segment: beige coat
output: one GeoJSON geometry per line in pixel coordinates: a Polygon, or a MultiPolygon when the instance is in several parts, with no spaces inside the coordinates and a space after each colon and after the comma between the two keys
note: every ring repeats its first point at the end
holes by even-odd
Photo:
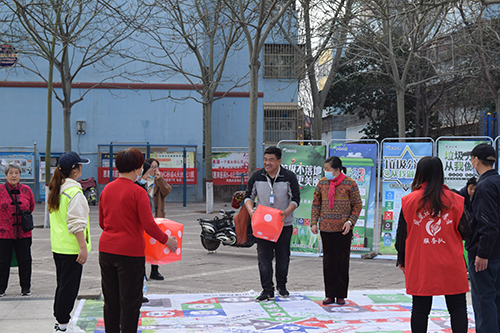
{"type": "Polygon", "coordinates": [[[171,185],[167,183],[163,177],[155,178],[154,182],[155,184],[153,192],[153,196],[155,211],[155,217],[159,217],[164,218],[165,216],[165,199],[171,191],[172,189],[171,185]]]}

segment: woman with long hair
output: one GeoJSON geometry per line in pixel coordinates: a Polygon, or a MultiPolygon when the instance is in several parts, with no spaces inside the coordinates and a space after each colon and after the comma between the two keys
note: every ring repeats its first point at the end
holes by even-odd
{"type": "Polygon", "coordinates": [[[311,211],[311,232],[317,234],[319,229],[323,247],[323,272],[326,298],[322,301],[324,305],[335,303],[343,305],[348,294],[350,249],[352,237],[352,230],[360,214],[362,207],[362,203],[358,187],[354,180],[345,175],[346,170],[338,156],[332,156],[325,160],[324,165],[325,177],[321,178],[315,189],[311,211]]]}
{"type": "Polygon", "coordinates": [[[129,148],[119,152],[116,158],[116,166],[119,172],[119,177],[105,187],[100,196],[99,213],[99,224],[103,231],[99,241],[99,262],[101,270],[101,281],[104,300],[104,325],[107,333],[136,333],[143,297],[142,289],[145,272],[145,246],[144,231],[174,252],[177,248],[177,242],[175,237],[170,237],[161,230],[154,220],[147,191],[133,183],[141,177],[143,172],[144,156],[140,151],[134,148],[129,148]]]}
{"type": "Polygon", "coordinates": [[[47,203],[50,215],[50,232],[51,244],[56,270],[57,285],[54,300],[54,315],[56,319],[54,332],[85,332],[75,325],[70,325],[71,313],[79,290],[83,267],[87,260],[88,253],[91,248],[91,244],[89,228],[89,207],[81,186],[76,180],[82,176],[82,164],[88,164],[90,160],[81,158],[77,153],[70,151],[60,156],[57,167],[49,184],[49,192],[47,203]]]}
{"type": "Polygon", "coordinates": [[[468,327],[466,301],[466,293],[469,289],[463,250],[462,239],[468,236],[470,229],[468,215],[464,208],[464,198],[448,189],[444,182],[443,164],[439,158],[427,156],[423,158],[418,162],[411,193],[402,198],[402,208],[398,222],[398,227],[395,246],[398,253],[397,266],[405,273],[406,290],[408,294],[412,295],[411,332],[427,332],[428,318],[431,308],[433,295],[445,295],[447,307],[450,314],[453,333],[467,332],[468,327]]]}

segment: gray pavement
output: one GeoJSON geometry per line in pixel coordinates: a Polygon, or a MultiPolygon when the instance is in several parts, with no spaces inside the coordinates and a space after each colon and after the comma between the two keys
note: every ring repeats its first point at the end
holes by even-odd
{"type": "MultiPolygon", "coordinates": [[[[168,203],[166,207],[167,217],[184,225],[183,260],[164,266],[160,266],[160,273],[165,277],[164,281],[149,280],[147,286],[149,294],[244,292],[250,290],[261,291],[257,265],[256,246],[249,248],[241,248],[221,246],[215,253],[208,254],[200,242],[200,227],[195,219],[202,217],[210,217],[218,214],[205,214],[205,203],[188,203],[186,207],[179,203],[168,203]]],[[[52,314],[53,297],[56,281],[50,243],[50,229],[43,229],[43,219],[44,203],[36,205],[34,215],[35,227],[33,234],[32,256],[33,262],[31,297],[21,297],[17,273],[17,268],[11,268],[10,280],[5,297],[0,298],[0,332],[51,332],[55,321],[52,314]]],[[[383,289],[403,289],[405,286],[403,273],[396,268],[394,260],[368,259],[352,258],[350,270],[350,290],[383,289]]],[[[322,259],[318,257],[291,257],[288,287],[289,291],[323,291],[322,259]]],[[[101,232],[98,223],[98,208],[92,206],[90,215],[92,244],[92,250],[84,267],[79,298],[95,298],[100,296],[100,274],[98,262],[98,243],[101,232]]],[[[214,210],[225,209],[232,209],[227,203],[214,203],[214,210]]],[[[149,276],[150,265],[146,265],[149,276]]]]}

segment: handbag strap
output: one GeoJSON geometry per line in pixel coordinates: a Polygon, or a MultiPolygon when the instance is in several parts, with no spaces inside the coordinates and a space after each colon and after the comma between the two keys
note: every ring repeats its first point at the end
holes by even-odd
{"type": "Polygon", "coordinates": [[[12,201],[16,206],[18,210],[18,213],[22,213],[22,211],[20,207],[17,202],[17,200],[14,200],[14,199],[8,187],[7,183],[5,183],[5,185],[7,192],[9,195],[12,201]]]}

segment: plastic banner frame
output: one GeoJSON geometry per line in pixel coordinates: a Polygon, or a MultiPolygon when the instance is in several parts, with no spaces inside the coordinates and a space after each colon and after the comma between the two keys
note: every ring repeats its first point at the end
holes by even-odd
{"type": "MultiPolygon", "coordinates": [[[[313,147],[312,143],[316,143],[318,147],[320,145],[325,147],[325,153],[322,160],[326,159],[328,146],[326,141],[322,140],[282,140],[277,143],[277,147],[281,148],[280,145],[289,144],[299,146],[303,146],[306,144],[313,147]]],[[[317,238],[318,247],[316,252],[304,252],[294,251],[295,244],[292,243],[294,239],[294,235],[292,233],[291,246],[291,255],[296,256],[305,256],[318,257],[322,251],[321,244],[321,240],[319,234],[313,236],[317,238]]],[[[298,217],[294,213],[294,232],[299,232],[299,219],[304,221],[304,225],[308,219],[310,222],[310,210],[307,214],[308,218],[304,217],[298,217]]],[[[301,190],[301,202],[305,199],[302,194],[301,190]]],[[[321,167],[321,173],[323,173],[323,164],[319,167],[321,167]]],[[[313,235],[312,234],[309,227],[309,236],[313,235]]],[[[311,201],[312,204],[312,196],[310,199],[306,199],[311,201]]]]}
{"type": "MultiPolygon", "coordinates": [[[[374,139],[360,139],[356,140],[338,139],[332,139],[328,142],[327,151],[327,156],[330,157],[331,147],[330,149],[332,143],[349,144],[355,144],[364,145],[372,144],[376,145],[376,157],[374,162],[375,166],[374,179],[375,177],[374,210],[373,233],[372,237],[373,239],[371,251],[378,253],[379,245],[379,238],[376,242],[375,240],[380,237],[375,236],[380,233],[379,220],[380,216],[379,215],[380,211],[379,207],[380,199],[379,201],[380,185],[380,178],[377,174],[377,170],[380,166],[379,160],[380,162],[380,145],[378,141],[374,139]]],[[[361,251],[351,247],[351,251],[356,251],[356,253],[363,253],[368,251],[361,251]]],[[[366,238],[366,226],[368,219],[365,220],[364,233],[366,238]]],[[[368,213],[368,210],[365,211],[368,213]]]]}
{"type": "Polygon", "coordinates": [[[247,185],[249,177],[248,170],[248,161],[245,166],[237,165],[233,167],[219,168],[214,167],[214,160],[216,160],[215,154],[222,154],[226,153],[231,154],[247,154],[247,158],[248,160],[249,151],[247,147],[212,147],[212,168],[213,184],[214,186],[227,185],[242,185],[243,189],[247,185]],[[221,173],[222,178],[216,173],[221,173]],[[225,183],[222,179],[226,179],[225,183]],[[243,183],[242,180],[242,173],[243,175],[243,183]],[[235,181],[237,178],[237,182],[235,181]]]}
{"type": "MultiPolygon", "coordinates": [[[[436,139],[435,144],[434,156],[439,156],[439,143],[443,141],[469,142],[478,142],[476,145],[482,142],[489,141],[493,146],[494,141],[491,137],[487,136],[441,136],[436,139]]],[[[446,160],[441,159],[443,163],[444,171],[446,171],[446,160]]],[[[448,177],[446,177],[446,172],[444,181],[446,185],[447,185],[451,188],[447,182],[448,177]]],[[[467,181],[466,179],[463,183],[464,187],[467,181]]],[[[498,157],[498,152],[496,148],[495,149],[497,152],[497,159],[498,157]]],[[[480,176],[476,176],[477,179],[480,176]]],[[[460,189],[454,188],[458,190],[460,189]]]]}
{"type": "MultiPolygon", "coordinates": [[[[434,156],[435,150],[435,142],[432,138],[428,137],[411,137],[409,138],[387,138],[383,139],[380,143],[379,150],[380,148],[379,157],[379,166],[378,175],[379,181],[382,185],[381,193],[382,197],[382,206],[385,202],[385,194],[383,184],[384,186],[384,181],[382,177],[383,159],[384,144],[389,143],[431,143],[431,155],[429,156],[434,156]]],[[[391,242],[390,246],[392,246],[392,234],[390,239],[388,236],[386,240],[382,234],[382,230],[388,230],[388,227],[382,227],[383,221],[387,221],[394,220],[394,206],[392,209],[392,218],[390,219],[386,219],[386,209],[387,208],[383,207],[384,217],[382,221],[381,226],[379,237],[379,241],[377,243],[377,253],[381,252],[380,251],[380,241],[383,239],[384,242],[389,241],[391,242]]],[[[391,233],[395,230],[391,223],[391,233]]],[[[395,200],[393,198],[393,206],[395,200]]]]}

